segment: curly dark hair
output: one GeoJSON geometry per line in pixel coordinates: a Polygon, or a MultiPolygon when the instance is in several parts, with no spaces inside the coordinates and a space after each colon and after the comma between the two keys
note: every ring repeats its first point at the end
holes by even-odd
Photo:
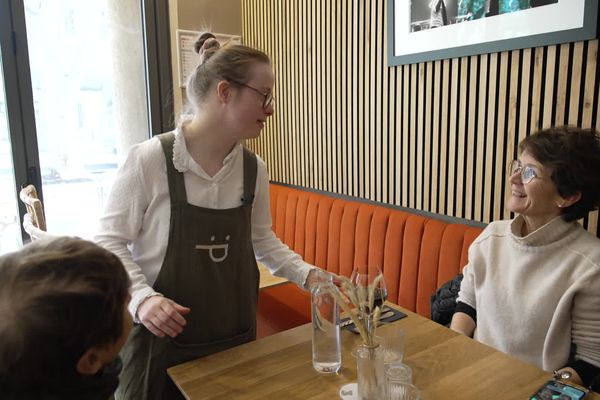
{"type": "Polygon", "coordinates": [[[0,386],[8,390],[53,390],[77,376],[76,363],[89,348],[115,343],[123,333],[124,308],[128,299],[130,280],[119,257],[87,240],[71,237],[58,237],[31,243],[19,251],[0,256],[0,345],[0,386]]]}
{"type": "Polygon", "coordinates": [[[598,208],[600,204],[600,135],[593,129],[585,129],[569,126],[561,126],[541,130],[522,140],[519,145],[519,153],[526,151],[543,165],[552,171],[551,178],[555,185],[559,194],[563,197],[567,197],[581,192],[580,200],[562,210],[562,218],[569,222],[585,217],[589,212],[598,208]]]}

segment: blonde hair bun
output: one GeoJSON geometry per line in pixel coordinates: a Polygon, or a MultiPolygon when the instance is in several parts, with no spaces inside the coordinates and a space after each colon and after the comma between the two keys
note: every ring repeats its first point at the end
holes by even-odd
{"type": "Polygon", "coordinates": [[[220,47],[220,44],[216,38],[211,32],[205,32],[200,34],[194,45],[194,49],[200,56],[200,64],[202,64],[208,60],[220,47]]]}

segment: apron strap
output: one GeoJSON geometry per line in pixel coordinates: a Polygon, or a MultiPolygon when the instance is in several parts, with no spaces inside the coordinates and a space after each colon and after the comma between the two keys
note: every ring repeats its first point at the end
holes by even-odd
{"type": "Polygon", "coordinates": [[[244,206],[248,205],[252,205],[255,195],[255,191],[257,175],[257,160],[256,155],[245,147],[243,147],[243,155],[244,159],[243,163],[244,169],[244,191],[243,196],[241,200],[244,206]]]}
{"type": "Polygon", "coordinates": [[[172,204],[178,201],[185,203],[187,203],[187,196],[186,194],[184,178],[182,173],[176,170],[173,164],[173,149],[175,138],[174,132],[169,132],[158,135],[157,136],[160,140],[165,157],[167,170],[167,174],[170,196],[171,202],[172,204]]]}

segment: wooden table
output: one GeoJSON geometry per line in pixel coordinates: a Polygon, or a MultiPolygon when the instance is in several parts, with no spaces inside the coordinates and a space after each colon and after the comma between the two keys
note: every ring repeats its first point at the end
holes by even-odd
{"type": "MultiPolygon", "coordinates": [[[[359,344],[359,336],[342,330],[342,368],[338,375],[321,375],[313,370],[311,358],[311,325],[307,324],[232,349],[170,368],[167,372],[188,399],[338,399],[339,388],[344,384],[356,381],[356,364],[349,352],[359,344]]],[[[549,373],[452,331],[418,315],[403,310],[409,316],[396,322],[405,328],[405,362],[413,368],[414,383],[422,390],[422,400],[457,400],[506,399],[525,400],[550,377],[549,373]]],[[[600,395],[594,393],[585,398],[591,400],[600,400],[600,395]]]]}
{"type": "Polygon", "coordinates": [[[259,289],[263,289],[283,284],[290,282],[286,279],[272,275],[270,271],[261,263],[257,263],[260,275],[259,289]]]}

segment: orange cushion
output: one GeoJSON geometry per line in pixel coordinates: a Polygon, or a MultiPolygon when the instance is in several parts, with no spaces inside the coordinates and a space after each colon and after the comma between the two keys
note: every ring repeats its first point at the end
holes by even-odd
{"type": "MultiPolygon", "coordinates": [[[[429,297],[440,285],[453,278],[467,263],[469,246],[482,229],[459,224],[453,224],[382,206],[341,199],[284,186],[271,184],[271,207],[274,231],[281,240],[304,258],[307,262],[337,274],[349,276],[355,267],[365,271],[378,267],[383,269],[388,291],[388,300],[425,316],[430,316],[429,297]]],[[[259,337],[293,327],[310,321],[310,295],[293,284],[288,284],[260,291],[257,320],[259,337]]]]}
{"type": "Polygon", "coordinates": [[[417,282],[419,271],[420,252],[423,232],[426,220],[423,216],[411,215],[407,218],[401,245],[403,246],[401,264],[396,268],[400,268],[400,275],[398,299],[396,303],[412,311],[416,311],[417,295],[417,282]]]}

